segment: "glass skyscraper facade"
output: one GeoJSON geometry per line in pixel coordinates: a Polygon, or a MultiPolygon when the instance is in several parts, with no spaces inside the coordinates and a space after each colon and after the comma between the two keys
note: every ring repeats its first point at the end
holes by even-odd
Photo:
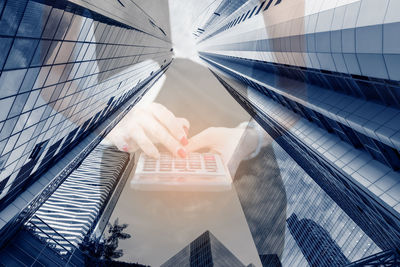
{"type": "Polygon", "coordinates": [[[129,154],[119,151],[114,147],[99,144],[69,176],[34,214],[27,224],[38,235],[54,245],[56,249],[65,254],[81,244],[85,237],[92,234],[103,210],[110,198],[112,193],[120,179],[124,169],[127,165],[129,160],[129,154]]]}
{"type": "Polygon", "coordinates": [[[262,150],[258,161],[263,163],[261,170],[253,170],[247,175],[235,180],[234,184],[262,263],[266,266],[277,266],[278,262],[283,266],[342,266],[346,264],[383,251],[377,245],[357,224],[295,161],[276,141],[262,150]],[[262,175],[264,171],[268,169],[268,174],[262,175]]]}
{"type": "Polygon", "coordinates": [[[180,251],[175,255],[161,265],[162,267],[187,266],[217,267],[230,266],[244,267],[245,265],[238,260],[210,231],[206,231],[194,240],[187,246],[180,251]]]}
{"type": "Polygon", "coordinates": [[[20,0],[16,1],[0,1],[0,131],[0,240],[4,242],[13,230],[33,214],[67,176],[72,172],[111,129],[132,107],[158,78],[164,73],[173,58],[170,38],[156,22],[133,2],[128,3],[87,1],[78,5],[70,1],[61,1],[20,0]]]}
{"type": "MultiPolygon", "coordinates": [[[[398,1],[351,0],[347,1],[300,1],[268,0],[264,1],[248,1],[233,12],[225,12],[230,1],[222,1],[211,24],[197,26],[202,30],[196,34],[201,57],[228,91],[250,113],[275,141],[274,145],[281,147],[277,152],[265,152],[278,159],[287,153],[292,159],[292,163],[286,163],[284,169],[290,169],[287,179],[282,172],[282,182],[260,179],[234,181],[241,202],[263,264],[267,266],[271,255],[277,255],[284,266],[301,266],[307,264],[314,266],[344,265],[382,251],[390,251],[394,254],[400,243],[400,147],[399,143],[400,91],[399,54],[397,36],[400,29],[399,5],[398,1]],[[331,251],[317,257],[317,244],[331,251]],[[286,230],[272,223],[286,220],[286,230]],[[275,214],[276,220],[268,219],[271,211],[275,214]],[[285,240],[278,235],[285,231],[285,240]],[[271,250],[271,244],[279,245],[271,250]],[[279,246],[286,248],[280,251],[279,246]]],[[[268,158],[264,158],[265,166],[269,170],[268,158]]]]}

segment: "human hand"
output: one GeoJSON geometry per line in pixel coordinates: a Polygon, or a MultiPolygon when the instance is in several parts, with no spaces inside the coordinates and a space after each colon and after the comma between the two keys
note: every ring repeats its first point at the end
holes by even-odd
{"type": "Polygon", "coordinates": [[[161,104],[156,103],[152,103],[147,106],[138,106],[132,109],[119,123],[110,133],[106,138],[122,151],[129,152],[134,152],[140,149],[147,155],[157,159],[160,155],[158,150],[155,144],[161,144],[167,148],[173,154],[182,158],[186,157],[186,151],[183,146],[188,145],[187,132],[190,126],[189,122],[183,118],[177,118],[174,114],[161,104]]]}
{"type": "Polygon", "coordinates": [[[223,160],[228,167],[232,174],[234,174],[241,161],[246,158],[257,149],[258,143],[258,133],[254,129],[236,128],[210,127],[190,139],[186,148],[188,152],[192,152],[204,149],[220,154],[223,160]]]}

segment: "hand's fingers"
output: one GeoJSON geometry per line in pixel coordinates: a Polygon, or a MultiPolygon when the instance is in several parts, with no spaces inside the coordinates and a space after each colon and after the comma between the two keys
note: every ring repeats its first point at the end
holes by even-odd
{"type": "Polygon", "coordinates": [[[188,128],[188,129],[190,128],[190,124],[188,120],[185,118],[179,117],[177,118],[176,118],[182,126],[188,128]]]}
{"type": "Polygon", "coordinates": [[[131,152],[129,153],[136,151],[137,148],[133,140],[127,131],[123,131],[117,130],[119,131],[115,131],[111,137],[112,143],[120,150],[126,152],[131,152]]]}
{"type": "Polygon", "coordinates": [[[159,104],[154,103],[152,108],[151,111],[153,115],[160,123],[164,125],[164,126],[172,135],[175,139],[179,141],[182,145],[186,145],[187,143],[187,137],[184,129],[182,126],[181,121],[176,118],[173,113],[163,106],[159,104]]]}
{"type": "Polygon", "coordinates": [[[152,117],[144,117],[139,120],[139,121],[146,133],[150,135],[157,141],[163,145],[172,153],[176,156],[179,156],[183,158],[186,157],[186,151],[178,141],[170,134],[168,130],[152,117]],[[153,120],[154,121],[149,121],[149,120],[153,120]]]}
{"type": "Polygon", "coordinates": [[[185,132],[186,136],[188,135],[190,127],[190,124],[188,120],[184,118],[177,118],[177,119],[182,126],[185,132]]]}
{"type": "Polygon", "coordinates": [[[140,125],[136,123],[132,122],[129,128],[128,127],[113,129],[110,138],[112,142],[119,150],[130,153],[135,152],[138,148],[142,149],[144,153],[151,157],[155,158],[159,158],[159,153],[157,149],[146,135],[140,125]]]}
{"type": "Polygon", "coordinates": [[[196,135],[191,138],[190,137],[189,143],[186,147],[186,148],[188,152],[192,152],[205,148],[212,148],[214,143],[213,137],[212,134],[212,128],[209,128],[205,130],[196,135]]]}
{"type": "Polygon", "coordinates": [[[135,142],[142,150],[145,154],[153,158],[158,159],[160,156],[158,149],[156,147],[148,137],[144,131],[141,127],[136,127],[135,129],[131,129],[133,130],[131,134],[132,138],[135,142]]]}

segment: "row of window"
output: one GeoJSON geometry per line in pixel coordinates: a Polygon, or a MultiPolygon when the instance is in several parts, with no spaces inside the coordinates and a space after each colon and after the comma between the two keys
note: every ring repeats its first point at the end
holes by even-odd
{"type": "Polygon", "coordinates": [[[290,99],[254,82],[232,72],[230,74],[245,83],[256,89],[268,97],[292,111],[300,115],[310,121],[316,124],[330,133],[333,133],[343,140],[350,144],[356,148],[361,149],[369,153],[373,158],[390,167],[394,170],[400,170],[400,152],[397,150],[377,140],[371,138],[339,122],[333,120],[320,113],[290,99]]]}
{"type": "Polygon", "coordinates": [[[287,220],[289,230],[299,246],[307,260],[311,266],[329,266],[333,265],[340,266],[350,263],[334,240],[333,240],[328,232],[314,221],[310,219],[298,219],[296,214],[294,212],[287,220]]]}
{"type": "Polygon", "coordinates": [[[298,80],[306,83],[315,85],[341,93],[355,97],[359,99],[363,99],[388,106],[400,108],[400,81],[381,79],[358,75],[352,75],[338,72],[334,72],[325,70],[309,68],[295,66],[241,58],[226,56],[211,55],[215,58],[227,59],[237,62],[246,62],[245,64],[250,65],[254,68],[270,73],[272,73],[292,79],[298,80]]]}
{"type": "MultiPolygon", "coordinates": [[[[251,9],[239,16],[235,19],[226,24],[223,28],[222,26],[222,31],[226,30],[239,24],[243,22],[247,19],[251,18],[253,15],[254,13],[254,16],[258,15],[262,9],[264,7],[263,12],[267,10],[271,5],[274,0],[266,0],[268,1],[263,1],[260,5],[256,5],[251,11],[251,9]],[[264,6],[265,4],[265,8],[264,6]]],[[[276,5],[280,4],[281,0],[277,0],[275,4],[276,5]]]]}
{"type": "Polygon", "coordinates": [[[69,2],[63,1],[54,1],[48,4],[43,4],[39,1],[25,0],[17,1],[2,1],[0,4],[0,35],[13,36],[23,36],[37,38],[63,39],[72,37],[80,41],[84,41],[94,19],[100,25],[103,31],[107,27],[107,32],[114,26],[118,27],[113,30],[111,34],[116,35],[121,29],[134,29],[131,27],[113,20],[69,2]],[[85,22],[85,18],[89,18],[86,23],[80,23],[85,22]],[[76,32],[77,27],[80,29],[76,32]]]}
{"type": "MultiPolygon", "coordinates": [[[[337,197],[334,202],[324,194],[320,187],[315,184],[308,175],[298,173],[294,173],[292,164],[288,166],[287,158],[284,162],[279,162],[283,159],[278,159],[282,178],[284,180],[288,201],[287,214],[294,212],[301,214],[301,217],[310,217],[316,220],[329,230],[330,234],[335,240],[346,256],[352,261],[372,254],[380,250],[359,228],[355,229],[357,226],[354,221],[348,218],[341,208],[344,202],[337,202],[337,197]],[[303,185],[293,177],[299,179],[302,177],[306,178],[307,183],[303,185]],[[328,205],[328,203],[336,203],[341,207],[328,205]],[[285,173],[290,169],[290,173],[285,173]],[[289,187],[288,183],[292,184],[289,187]]],[[[303,257],[299,256],[298,251],[296,254],[297,244],[287,237],[288,242],[285,243],[285,250],[282,259],[282,264],[290,266],[294,266],[306,264],[303,257]]],[[[335,191],[335,194],[341,194],[336,187],[330,184],[326,184],[323,189],[329,188],[328,193],[335,191]]],[[[251,110],[254,109],[237,92],[230,91],[236,96],[251,110]]],[[[316,156],[311,159],[304,159],[307,164],[315,163],[323,164],[316,156]]],[[[317,177],[317,185],[322,186],[320,173],[313,173],[314,181],[317,177]]],[[[281,157],[282,153],[286,153],[282,150],[278,152],[274,149],[273,157],[281,157]]],[[[311,173],[313,168],[301,165],[302,167],[311,173]]],[[[319,172],[324,171],[319,166],[317,168],[319,172]]],[[[274,130],[280,132],[275,126],[274,130]]],[[[334,183],[332,179],[328,182],[334,183]]],[[[330,177],[331,173],[326,173],[330,177]]]]}
{"type": "Polygon", "coordinates": [[[159,74],[160,70],[153,75],[155,76],[149,76],[136,87],[125,93],[117,99],[113,98],[110,98],[107,106],[102,110],[98,112],[92,117],[86,120],[81,126],[74,129],[66,136],[62,138],[50,146],[48,146],[50,139],[39,143],[35,139],[32,145],[34,145],[29,156],[29,161],[24,165],[18,169],[11,175],[0,181],[0,193],[4,190],[8,190],[7,197],[2,199],[2,203],[0,209],[4,207],[7,203],[20,193],[21,188],[26,185],[27,182],[31,183],[43,173],[47,168],[53,164],[91,132],[112,113],[133,96],[137,93],[138,87],[144,86],[152,79],[159,74]],[[7,182],[15,175],[14,182],[7,184],[7,182]]]}
{"type": "MultiPolygon", "coordinates": [[[[46,64],[60,63],[72,61],[88,60],[92,58],[95,50],[97,50],[97,59],[138,54],[142,49],[141,45],[156,38],[122,24],[117,27],[112,24],[106,24],[92,19],[99,16],[94,13],[84,14],[88,17],[83,16],[76,10],[69,9],[66,11],[33,1],[6,1],[0,8],[2,12],[0,19],[0,32],[2,36],[0,44],[0,68],[13,69],[46,64]],[[10,32],[13,27],[16,28],[10,32]]],[[[159,42],[160,46],[155,48],[163,47],[167,49],[167,43],[159,42]]]]}
{"type": "MultiPolygon", "coordinates": [[[[40,110],[45,112],[40,116],[33,116],[32,112],[28,111],[25,113],[12,119],[6,121],[1,131],[2,135],[5,134],[3,141],[0,142],[0,153],[5,162],[7,160],[7,166],[13,163],[13,161],[8,160],[12,152],[12,159],[21,159],[21,152],[23,156],[31,150],[35,140],[40,139],[52,137],[56,139],[67,134],[75,126],[70,122],[79,117],[82,124],[88,118],[92,118],[105,100],[101,100],[115,90],[116,83],[113,84],[92,96],[91,99],[97,95],[100,99],[97,103],[92,101],[91,105],[84,104],[86,100],[79,101],[73,105],[66,105],[69,109],[77,111],[64,116],[60,119],[60,114],[54,114],[53,108],[47,104],[46,104],[41,108],[36,109],[33,111],[40,110]],[[32,116],[37,119],[42,118],[41,120],[34,124],[28,121],[24,124],[27,118],[31,118],[32,116]],[[79,105],[80,106],[79,110],[73,108],[79,105]],[[78,111],[81,115],[76,115],[78,111]],[[23,121],[21,124],[21,118],[23,121]]],[[[120,83],[121,78],[116,78],[121,90],[125,92],[121,97],[125,97],[128,92],[125,88],[131,89],[134,83],[129,80],[133,79],[128,77],[120,83]]],[[[128,73],[129,77],[135,73],[128,73]]]]}
{"type": "MultiPolygon", "coordinates": [[[[285,183],[285,187],[288,198],[287,214],[295,213],[302,218],[312,218],[329,232],[330,235],[341,249],[347,258],[351,261],[370,255],[378,250],[377,246],[361,230],[344,212],[332,199],[328,197],[324,191],[299,167],[293,168],[299,172],[292,171],[286,175],[281,173],[283,179],[285,183]],[[303,181],[307,183],[300,183],[303,181]]],[[[293,259],[284,259],[282,263],[287,263],[288,266],[296,266],[300,264],[295,264],[296,257],[291,257],[293,250],[291,247],[287,247],[289,255],[287,257],[293,259]]],[[[287,162],[284,166],[288,168],[296,164],[291,158],[291,163],[287,162]]],[[[279,153],[285,153],[283,150],[279,153]]]]}
{"type": "MultiPolygon", "coordinates": [[[[259,14],[261,10],[265,11],[269,9],[274,0],[265,0],[267,1],[263,1],[260,5],[256,5],[254,8],[247,11],[240,15],[223,26],[216,31],[209,35],[205,38],[202,40],[204,41],[218,34],[235,26],[243,22],[247,19],[249,19],[253,16],[255,16],[259,14]]],[[[282,0],[277,0],[275,4],[273,5],[277,5],[280,4],[282,0]]]]}
{"type": "MultiPolygon", "coordinates": [[[[134,71],[121,76],[127,76],[126,78],[122,77],[116,77],[116,81],[112,84],[105,85],[101,86],[102,90],[86,89],[94,93],[90,98],[84,97],[82,92],[74,92],[70,94],[56,96],[54,101],[47,103],[43,101],[38,90],[18,95],[13,104],[9,116],[13,113],[14,108],[18,107],[18,113],[4,121],[4,123],[0,123],[1,134],[0,143],[0,155],[6,155],[10,150],[15,154],[19,148],[27,142],[38,137],[39,134],[44,133],[48,136],[55,134],[68,132],[72,125],[69,121],[85,120],[85,117],[90,117],[103,105],[104,99],[102,99],[115,90],[115,86],[119,86],[119,89],[125,91],[133,85],[137,83],[137,78],[134,71]],[[59,114],[55,113],[53,107],[64,112],[64,117],[59,114]],[[71,100],[77,97],[81,97],[73,101],[71,100]],[[18,99],[24,102],[17,102],[18,99]],[[25,98],[21,100],[20,97],[25,98]]],[[[65,87],[69,84],[61,84],[65,87]]],[[[54,90],[54,88],[49,89],[54,90]]]]}
{"type": "Polygon", "coordinates": [[[335,72],[306,68],[302,68],[291,66],[276,64],[273,67],[274,71],[279,75],[285,76],[289,78],[298,80],[312,84],[352,96],[385,105],[400,108],[400,83],[395,81],[370,78],[365,76],[355,75],[351,75],[335,72]]]}
{"type": "Polygon", "coordinates": [[[103,44],[96,42],[84,43],[73,41],[56,41],[25,38],[0,38],[0,69],[7,70],[13,70],[23,68],[62,64],[63,63],[107,60],[111,58],[121,58],[132,57],[144,54],[152,54],[162,52],[166,52],[170,49],[163,47],[152,47],[136,45],[103,44]]]}
{"type": "Polygon", "coordinates": [[[100,120],[107,118],[115,107],[132,96],[141,85],[153,78],[165,68],[166,59],[172,53],[163,47],[167,45],[165,41],[65,1],[48,1],[0,1],[0,65],[13,70],[2,71],[0,78],[0,105],[4,111],[0,113],[0,200],[13,199],[27,181],[33,181],[55,161],[62,156],[96,126],[100,120]],[[149,44],[143,48],[142,44],[149,44]]]}
{"type": "MultiPolygon", "coordinates": [[[[359,190],[358,186],[352,184],[337,170],[331,167],[315,153],[312,152],[307,148],[282,132],[280,126],[270,125],[267,122],[264,126],[270,129],[272,134],[275,130],[281,136],[285,136],[284,141],[277,139],[279,143],[291,157],[296,158],[296,161],[313,179],[352,219],[381,249],[388,249],[393,248],[398,240],[396,236],[399,232],[399,224],[394,216],[373,199],[366,196],[364,192],[359,190]],[[391,231],[386,230],[390,227],[391,231]]],[[[232,75],[237,79],[251,86],[248,80],[244,78],[240,79],[238,75],[232,75]]],[[[247,102],[237,92],[232,92],[248,106],[247,102]]],[[[372,252],[372,246],[365,251],[372,252]]],[[[349,236],[343,235],[341,239],[345,239],[349,236]]],[[[338,243],[340,247],[342,243],[340,239],[338,243]]],[[[350,231],[349,235],[354,233],[354,231],[350,231]]],[[[250,110],[254,109],[249,105],[250,110]]]]}
{"type": "Polygon", "coordinates": [[[333,120],[319,113],[291,100],[288,98],[278,94],[263,87],[258,86],[258,89],[275,101],[305,118],[311,122],[315,123],[320,127],[326,130],[330,133],[334,133],[336,135],[342,140],[354,146],[355,148],[362,149],[369,153],[373,158],[390,167],[394,170],[400,170],[400,153],[395,149],[379,141],[353,130],[353,129],[339,122],[333,120]]]}
{"type": "MultiPolygon", "coordinates": [[[[48,104],[55,105],[57,103],[68,107],[68,103],[62,103],[59,101],[70,101],[74,96],[73,103],[77,104],[81,101],[73,95],[81,96],[82,90],[92,90],[93,94],[105,93],[103,92],[113,84],[118,84],[121,82],[106,80],[114,73],[120,73],[126,68],[137,62],[139,56],[127,61],[122,60],[108,64],[105,70],[99,69],[98,62],[58,65],[62,68],[52,67],[33,68],[3,72],[0,78],[0,83],[3,89],[0,95],[0,102],[4,111],[11,111],[0,114],[0,128],[2,121],[7,120],[48,104]],[[46,102],[42,101],[43,95],[48,98],[46,102]],[[102,89],[93,91],[94,86],[102,89]],[[41,89],[42,85],[46,87],[41,89]],[[79,91],[78,88],[84,88],[79,91]],[[38,96],[41,92],[41,97],[38,96]]],[[[146,71],[149,66],[143,66],[143,68],[130,70],[130,72],[122,75],[114,74],[114,78],[121,80],[125,80],[124,85],[128,82],[126,79],[138,72],[146,71]]],[[[157,58],[153,58],[161,63],[163,58],[162,54],[156,54],[157,58]]],[[[137,81],[141,77],[134,77],[137,81]]],[[[130,82],[135,82],[130,78],[130,82]]],[[[153,71],[150,67],[149,72],[153,71]]],[[[0,140],[4,139],[0,137],[0,140]]]]}

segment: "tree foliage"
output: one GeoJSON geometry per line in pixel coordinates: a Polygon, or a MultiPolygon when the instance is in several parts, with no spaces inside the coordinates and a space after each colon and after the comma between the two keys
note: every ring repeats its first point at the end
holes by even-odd
{"type": "Polygon", "coordinates": [[[131,235],[127,233],[124,233],[124,231],[128,226],[128,224],[119,224],[118,218],[116,218],[113,224],[108,223],[107,228],[108,236],[101,239],[89,239],[87,236],[84,240],[81,245],[81,249],[89,253],[89,255],[95,258],[100,259],[110,260],[119,258],[123,256],[123,250],[118,248],[120,239],[127,239],[131,237],[131,235]]]}

